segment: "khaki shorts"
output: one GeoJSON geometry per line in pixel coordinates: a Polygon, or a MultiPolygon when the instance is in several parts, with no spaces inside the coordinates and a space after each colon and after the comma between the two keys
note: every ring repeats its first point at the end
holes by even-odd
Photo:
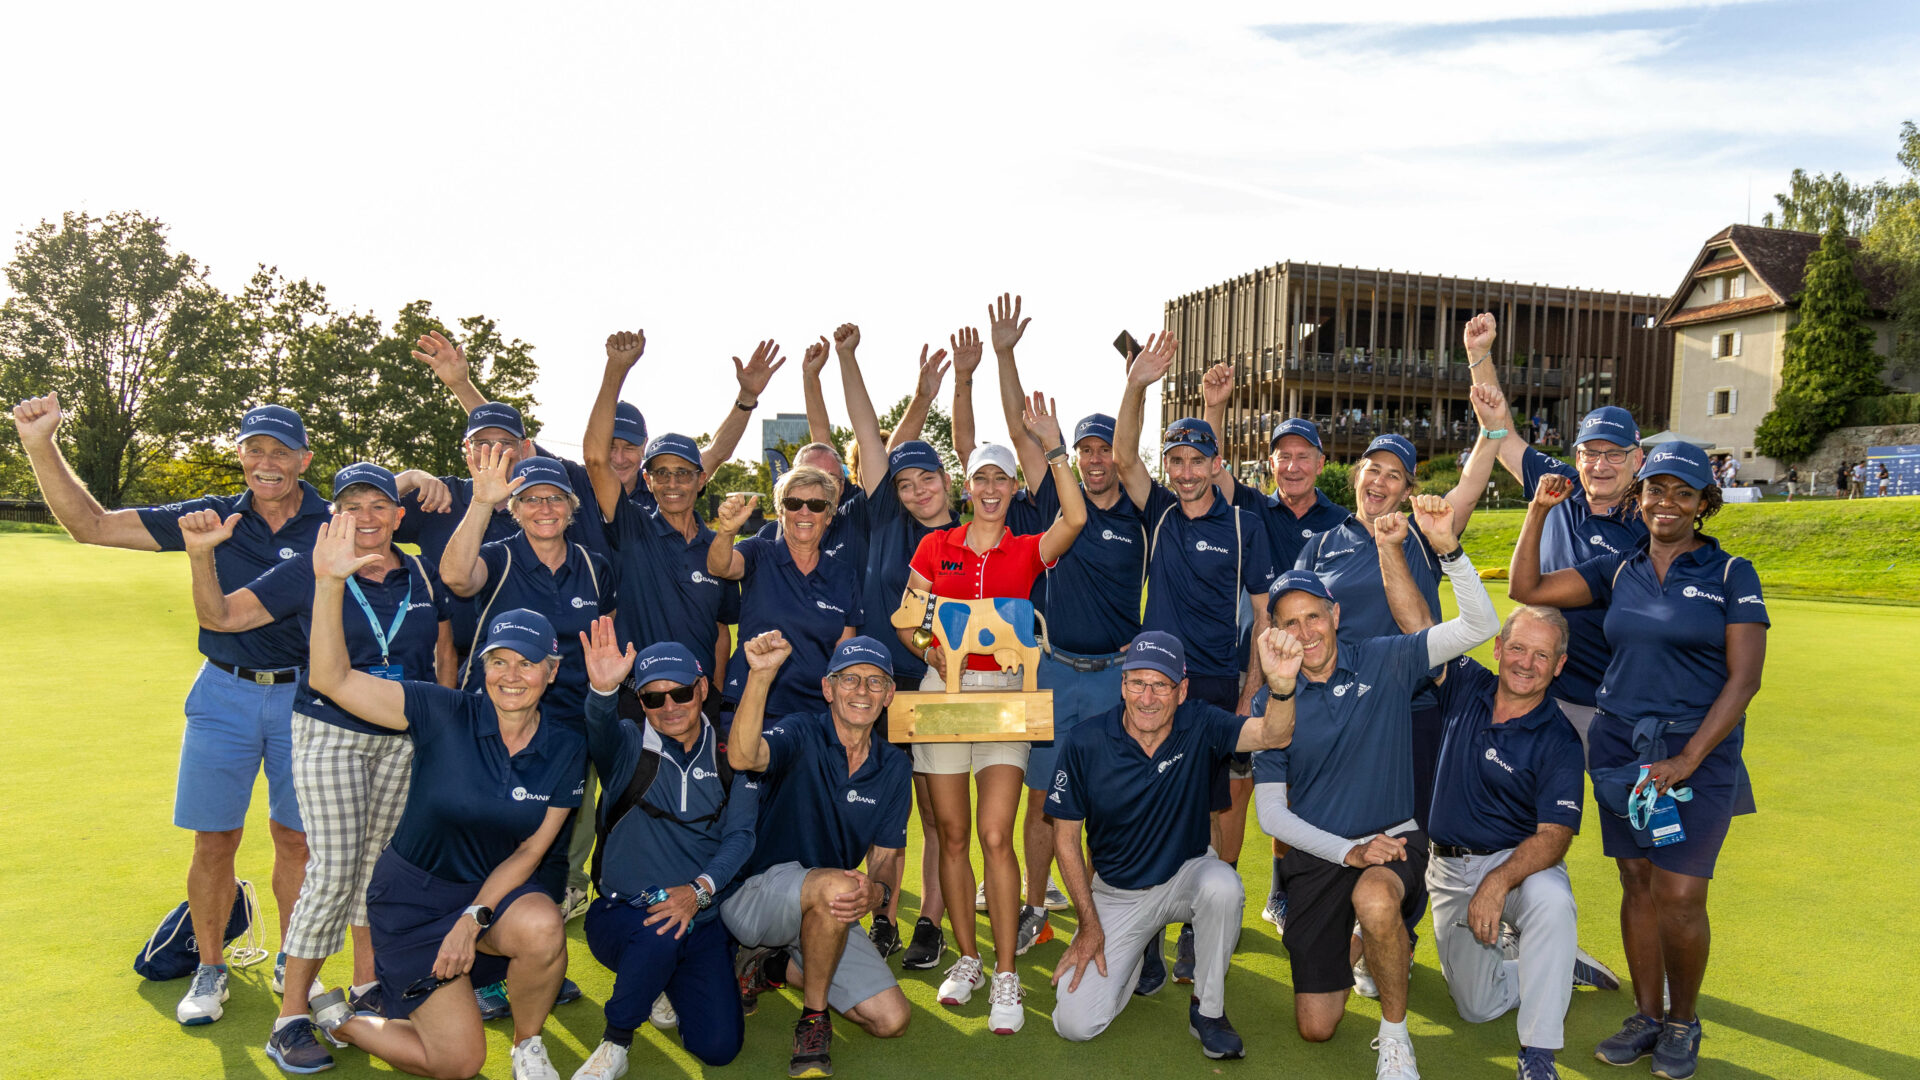
{"type": "MultiPolygon", "coordinates": [[[[990,766],[1011,765],[1025,772],[1031,746],[1028,742],[958,742],[954,743],[916,743],[912,745],[913,770],[918,773],[941,775],[976,773],[990,766]]],[[[962,671],[961,690],[1018,690],[1022,685],[1021,673],[962,671]]],[[[946,687],[937,669],[929,668],[919,687],[920,691],[943,691],[946,687]]]]}

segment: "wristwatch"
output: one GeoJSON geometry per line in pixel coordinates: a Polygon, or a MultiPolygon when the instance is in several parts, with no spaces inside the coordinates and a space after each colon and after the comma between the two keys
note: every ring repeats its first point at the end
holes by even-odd
{"type": "Polygon", "coordinates": [[[1460,559],[1464,554],[1464,547],[1457,547],[1451,551],[1437,556],[1438,560],[1443,563],[1449,563],[1460,559]]]}
{"type": "Polygon", "coordinates": [[[471,917],[481,931],[489,928],[493,918],[493,910],[489,907],[475,904],[464,909],[463,915],[471,917]]]}
{"type": "Polygon", "coordinates": [[[1292,699],[1297,693],[1297,684],[1296,687],[1283,694],[1273,693],[1269,687],[1270,696],[1270,700],[1275,701],[1286,701],[1292,699]]]}
{"type": "Polygon", "coordinates": [[[735,407],[740,411],[750,413],[754,411],[757,407],[757,400],[753,402],[747,403],[736,400],[735,407]]]}
{"type": "Polygon", "coordinates": [[[875,882],[882,891],[881,899],[876,909],[877,910],[886,908],[891,901],[893,891],[890,885],[885,882],[875,882]]]}
{"type": "Polygon", "coordinates": [[[702,911],[710,907],[713,901],[713,897],[702,882],[696,880],[693,885],[697,908],[702,911]]]}
{"type": "Polygon", "coordinates": [[[1045,458],[1051,463],[1055,463],[1063,461],[1067,458],[1068,452],[1067,447],[1063,444],[1045,452],[1045,458]]]}

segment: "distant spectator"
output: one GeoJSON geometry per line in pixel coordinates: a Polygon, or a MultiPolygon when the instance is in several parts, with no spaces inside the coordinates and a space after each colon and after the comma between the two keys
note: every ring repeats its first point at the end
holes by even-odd
{"type": "Polygon", "coordinates": [[[1848,498],[1850,494],[1849,483],[1851,476],[1851,468],[1843,459],[1837,467],[1835,483],[1836,489],[1836,498],[1848,498]]]}
{"type": "Polygon", "coordinates": [[[1784,483],[1787,501],[1791,502],[1795,494],[1795,488],[1799,479],[1796,466],[1789,466],[1784,483]]]}
{"type": "Polygon", "coordinates": [[[1848,498],[1856,498],[1865,485],[1866,475],[1864,462],[1856,462],[1852,468],[1852,485],[1848,498]]]}
{"type": "Polygon", "coordinates": [[[1878,467],[1877,473],[1878,493],[1879,497],[1886,497],[1889,493],[1888,489],[1890,480],[1890,474],[1886,464],[1882,462],[1878,467]]]}

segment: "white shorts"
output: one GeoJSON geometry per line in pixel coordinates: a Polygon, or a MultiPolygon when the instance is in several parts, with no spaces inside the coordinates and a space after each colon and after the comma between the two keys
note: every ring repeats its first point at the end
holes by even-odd
{"type": "MultiPolygon", "coordinates": [[[[1031,748],[1030,742],[984,742],[912,743],[913,770],[918,773],[941,775],[976,773],[989,766],[1008,765],[1016,767],[1024,774],[1031,748]]],[[[1021,673],[962,671],[961,690],[1018,690],[1022,685],[1021,673]]],[[[945,684],[938,670],[929,668],[919,687],[920,691],[945,691],[945,684]]]]}

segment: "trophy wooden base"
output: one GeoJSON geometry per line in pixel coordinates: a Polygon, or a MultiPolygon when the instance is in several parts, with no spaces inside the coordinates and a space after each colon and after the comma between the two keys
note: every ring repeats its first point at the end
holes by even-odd
{"type": "Polygon", "coordinates": [[[1053,737],[1053,705],[1051,691],[972,691],[960,693],[926,692],[899,692],[894,697],[888,713],[888,738],[895,743],[997,742],[1006,741],[1050,741],[1053,737]]]}

